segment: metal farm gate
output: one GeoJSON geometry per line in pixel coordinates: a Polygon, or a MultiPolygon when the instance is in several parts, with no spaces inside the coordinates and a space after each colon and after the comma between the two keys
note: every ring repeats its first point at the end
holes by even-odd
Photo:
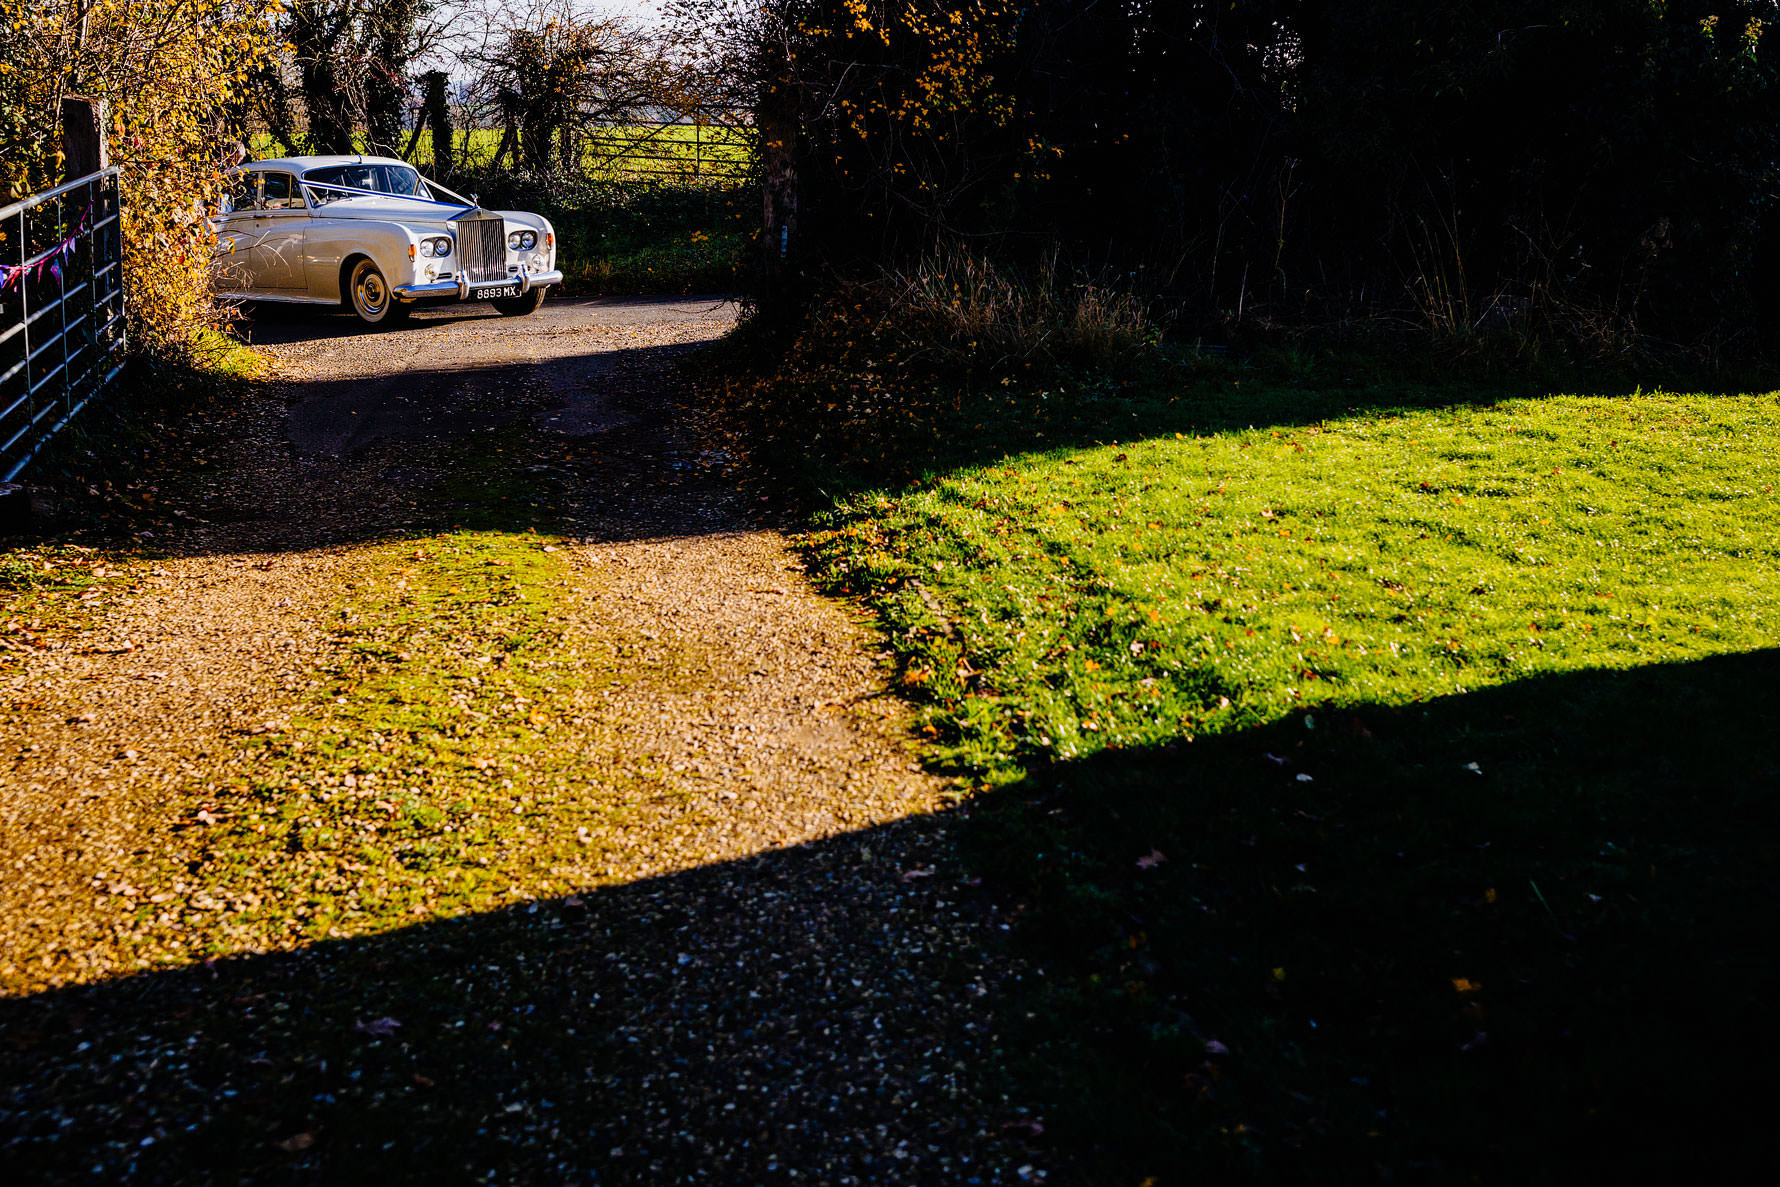
{"type": "Polygon", "coordinates": [[[45,444],[115,379],[124,364],[125,328],[118,168],[111,166],[0,209],[0,481],[13,481],[45,444]]]}
{"type": "Polygon", "coordinates": [[[741,114],[727,111],[713,114],[704,112],[663,120],[643,120],[625,124],[595,126],[585,133],[586,158],[583,167],[616,179],[663,181],[675,184],[732,184],[747,180],[754,173],[754,137],[752,127],[741,114]]]}

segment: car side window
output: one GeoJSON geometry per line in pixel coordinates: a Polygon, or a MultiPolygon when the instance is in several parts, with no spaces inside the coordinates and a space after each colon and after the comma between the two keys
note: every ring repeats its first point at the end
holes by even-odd
{"type": "Polygon", "coordinates": [[[225,194],[222,204],[222,214],[249,211],[256,207],[258,199],[258,187],[260,174],[256,172],[241,172],[230,175],[227,180],[225,194]]]}
{"type": "Polygon", "coordinates": [[[302,209],[304,205],[303,200],[294,184],[294,178],[287,173],[269,171],[262,174],[263,179],[262,204],[264,209],[271,210],[302,209]]]}

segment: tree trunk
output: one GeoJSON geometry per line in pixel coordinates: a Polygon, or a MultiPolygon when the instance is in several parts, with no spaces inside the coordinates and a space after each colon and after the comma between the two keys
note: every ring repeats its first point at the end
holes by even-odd
{"type": "Polygon", "coordinates": [[[350,32],[343,11],[336,11],[322,0],[299,0],[292,11],[290,37],[301,72],[301,85],[308,123],[306,138],[310,153],[333,154],[356,152],[354,137],[355,121],[348,78],[340,71],[339,55],[350,32]]]}
{"type": "Polygon", "coordinates": [[[370,64],[365,82],[366,124],[367,139],[373,152],[393,153],[399,144],[408,100],[408,82],[406,74],[418,7],[417,0],[386,0],[371,13],[369,33],[370,64]]]}
{"type": "Polygon", "coordinates": [[[423,119],[431,125],[433,161],[432,169],[435,176],[446,176],[452,171],[454,160],[453,133],[447,91],[448,76],[442,71],[431,71],[421,77],[426,90],[423,105],[423,119]]]}
{"type": "Polygon", "coordinates": [[[799,201],[797,154],[798,126],[792,98],[785,89],[776,86],[767,92],[755,112],[761,147],[764,182],[764,236],[761,268],[763,303],[770,301],[792,272],[797,240],[799,201]]]}
{"type": "Polygon", "coordinates": [[[260,113],[273,140],[285,153],[295,155],[298,151],[298,145],[295,121],[290,102],[290,94],[276,62],[261,67],[255,74],[252,84],[260,113]]]}

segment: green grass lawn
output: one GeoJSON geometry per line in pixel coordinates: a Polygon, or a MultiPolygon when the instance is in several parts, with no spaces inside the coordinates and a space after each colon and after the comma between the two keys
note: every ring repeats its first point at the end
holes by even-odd
{"type": "Polygon", "coordinates": [[[1774,1054],[1775,805],[1779,781],[1780,401],[1772,394],[1482,397],[1299,388],[1226,380],[1017,396],[959,412],[924,480],[842,498],[807,540],[826,580],[876,606],[892,640],[903,687],[923,704],[937,759],[978,783],[967,839],[972,862],[1025,894],[1023,941],[1042,973],[1015,1004],[1028,1057],[1008,1073],[1053,1102],[1046,1126],[1084,1181],[1127,1184],[1243,1180],[1535,1181],[1761,1157],[1738,1069],[1774,1054]]]}
{"type": "MultiPolygon", "coordinates": [[[[753,159],[752,138],[744,131],[714,126],[649,125],[645,124],[601,128],[583,148],[581,167],[584,175],[603,181],[657,180],[682,184],[698,181],[731,182],[747,172],[753,159]]],[[[470,169],[485,167],[493,158],[504,136],[500,128],[457,129],[455,140],[470,169]]],[[[423,132],[415,145],[411,163],[430,176],[433,172],[431,132],[423,132]]],[[[275,155],[282,150],[269,135],[262,133],[250,139],[250,150],[255,159],[275,155]]],[[[409,132],[405,132],[400,148],[406,148],[409,132]]]]}
{"type": "Polygon", "coordinates": [[[559,247],[558,264],[564,274],[564,291],[572,295],[615,295],[737,291],[744,283],[750,251],[749,220],[757,218],[758,194],[746,188],[590,185],[544,209],[556,227],[559,247]]]}
{"type": "Polygon", "coordinates": [[[1372,412],[1246,429],[1193,432],[1008,457],[953,472],[896,498],[871,493],[843,505],[838,529],[813,538],[830,574],[873,590],[906,647],[905,682],[935,697],[933,723],[965,762],[993,776],[1033,757],[1075,758],[1109,746],[1141,746],[1262,723],[1309,704],[1408,703],[1549,673],[1697,658],[1772,644],[1780,617],[1779,401],[1773,396],[1709,397],[1651,394],[1625,398],[1558,397],[1449,408],[1372,412]]]}

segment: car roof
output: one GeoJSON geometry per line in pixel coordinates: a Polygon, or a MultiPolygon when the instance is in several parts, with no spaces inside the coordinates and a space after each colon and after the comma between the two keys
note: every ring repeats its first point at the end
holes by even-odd
{"type": "Polygon", "coordinates": [[[301,174],[313,169],[324,167],[361,164],[391,165],[412,168],[410,164],[399,159],[379,156],[349,155],[315,155],[267,159],[246,163],[240,167],[244,171],[283,170],[301,174]]]}

